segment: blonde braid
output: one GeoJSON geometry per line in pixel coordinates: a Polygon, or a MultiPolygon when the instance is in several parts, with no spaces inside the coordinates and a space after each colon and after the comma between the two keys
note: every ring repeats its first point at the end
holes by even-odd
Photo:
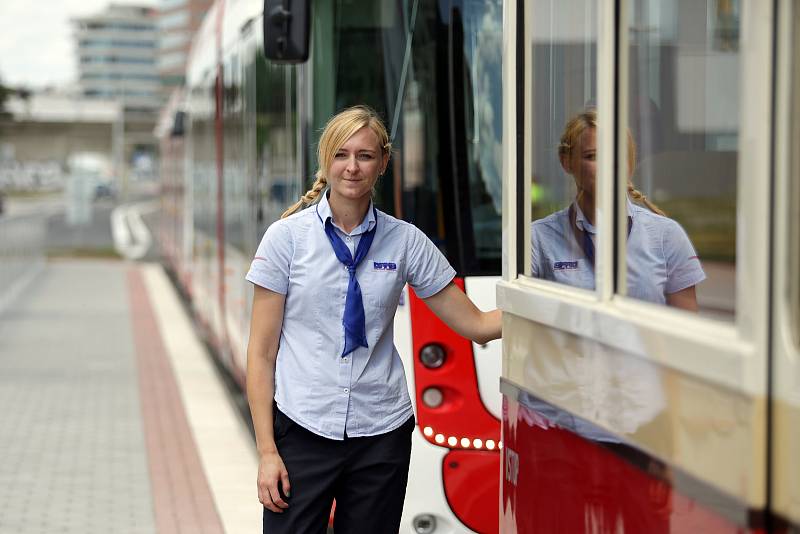
{"type": "Polygon", "coordinates": [[[320,194],[327,186],[327,178],[321,170],[316,173],[316,179],[311,189],[308,190],[304,195],[300,197],[300,200],[288,208],[281,216],[281,218],[285,218],[301,210],[305,207],[314,203],[320,194]]]}
{"type": "Polygon", "coordinates": [[[633,186],[632,182],[629,180],[627,185],[627,189],[628,193],[632,199],[636,202],[640,204],[644,204],[649,210],[659,215],[666,216],[666,213],[662,210],[655,204],[651,201],[643,194],[633,186]]]}

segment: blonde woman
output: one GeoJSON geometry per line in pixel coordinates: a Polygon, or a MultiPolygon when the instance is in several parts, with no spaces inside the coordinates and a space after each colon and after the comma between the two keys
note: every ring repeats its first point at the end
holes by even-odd
{"type": "Polygon", "coordinates": [[[385,127],[372,109],[358,105],[332,117],[321,135],[318,151],[319,168],[312,188],[266,231],[246,278],[255,284],[247,367],[247,391],[260,458],[257,495],[264,506],[264,533],[324,533],[333,499],[337,500],[334,529],[338,534],[372,532],[398,532],[405,494],[414,418],[401,361],[393,342],[393,319],[404,284],[408,283],[436,314],[458,333],[482,344],[500,336],[500,311],[482,312],[452,283],[455,272],[435,245],[417,228],[377,210],[372,203],[372,189],[388,165],[391,149],[385,127]]]}
{"type": "MultiPolygon", "coordinates": [[[[596,140],[597,117],[595,109],[588,109],[572,118],[567,124],[561,137],[558,152],[562,168],[574,179],[577,191],[574,202],[567,208],[532,223],[532,276],[587,289],[595,289],[594,250],[596,238],[595,220],[596,140]]],[[[697,312],[695,286],[706,278],[689,238],[677,222],[666,217],[662,211],[633,186],[629,177],[628,184],[627,294],[634,298],[697,312]]],[[[635,143],[628,133],[628,175],[633,173],[635,158],[635,143]]]]}

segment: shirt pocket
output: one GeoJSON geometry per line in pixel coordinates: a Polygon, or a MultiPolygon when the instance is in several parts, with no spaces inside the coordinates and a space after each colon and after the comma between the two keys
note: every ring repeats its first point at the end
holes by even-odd
{"type": "Polygon", "coordinates": [[[584,259],[556,262],[552,263],[551,267],[553,274],[553,280],[566,285],[586,289],[594,289],[595,286],[594,271],[588,261],[584,259]]]}
{"type": "Polygon", "coordinates": [[[365,269],[359,277],[359,284],[365,299],[365,304],[383,310],[394,307],[398,301],[403,284],[400,274],[402,270],[399,262],[384,262],[376,260],[365,260],[365,269]]]}

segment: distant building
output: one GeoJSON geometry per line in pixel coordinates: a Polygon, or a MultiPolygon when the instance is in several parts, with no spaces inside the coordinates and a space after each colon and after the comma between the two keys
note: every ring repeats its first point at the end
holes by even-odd
{"type": "Polygon", "coordinates": [[[119,102],[122,112],[116,128],[119,134],[115,136],[113,151],[119,174],[124,177],[133,164],[143,156],[152,156],[156,150],[156,141],[152,134],[163,99],[157,61],[159,37],[157,23],[157,11],[154,7],[112,3],[104,10],[93,15],[73,19],[79,70],[78,84],[80,93],[84,98],[111,99],[119,102]]]}
{"type": "Polygon", "coordinates": [[[0,189],[34,189],[40,187],[61,187],[62,170],[67,168],[69,160],[79,154],[91,154],[109,161],[116,171],[123,168],[122,153],[123,142],[121,102],[116,100],[90,98],[64,92],[34,92],[10,96],[6,102],[7,115],[0,117],[0,189]]]}
{"type": "Polygon", "coordinates": [[[160,0],[158,7],[157,25],[160,37],[158,53],[158,68],[165,96],[169,95],[174,88],[184,83],[186,67],[192,37],[200,25],[205,14],[212,5],[213,0],[160,0]]]}
{"type": "Polygon", "coordinates": [[[78,57],[80,90],[85,97],[92,98],[116,99],[122,102],[126,112],[156,113],[162,103],[161,86],[157,63],[158,45],[158,30],[156,24],[156,11],[150,7],[131,5],[112,4],[103,11],[94,15],[74,19],[76,45],[78,57]]]}

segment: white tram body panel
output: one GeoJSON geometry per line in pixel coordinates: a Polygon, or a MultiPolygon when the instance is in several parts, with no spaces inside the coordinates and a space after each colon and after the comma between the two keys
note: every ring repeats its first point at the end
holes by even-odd
{"type": "MultiPolygon", "coordinates": [[[[503,311],[503,468],[501,488],[501,532],[795,532],[798,527],[798,334],[800,320],[798,254],[798,158],[791,153],[797,142],[799,16],[792,2],[679,3],[629,0],[617,6],[577,1],[566,4],[537,1],[504,3],[504,229],[503,278],[498,287],[498,303],[503,311]],[[565,119],[588,107],[597,110],[597,133],[594,289],[584,290],[532,276],[532,223],[573,200],[558,180],[571,179],[558,148],[565,119]],[[696,287],[698,313],[650,303],[626,294],[631,276],[628,242],[633,222],[625,209],[629,188],[622,176],[631,175],[635,185],[679,222],[691,238],[708,277],[696,287]],[[636,172],[629,174],[628,157],[636,152],[636,172]],[[722,95],[720,85],[735,85],[722,95]]],[[[575,262],[564,261],[553,268],[574,268],[575,262]]]]}

